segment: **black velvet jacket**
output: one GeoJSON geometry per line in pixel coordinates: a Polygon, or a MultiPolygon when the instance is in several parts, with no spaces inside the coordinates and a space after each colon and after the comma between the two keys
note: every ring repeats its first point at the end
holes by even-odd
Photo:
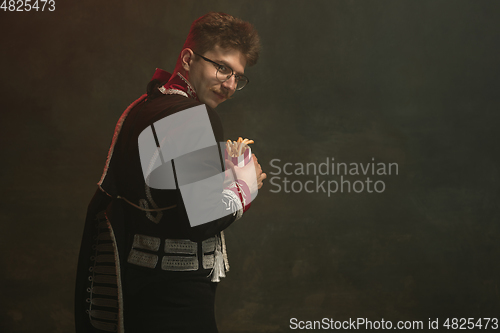
{"type": "MultiPolygon", "coordinates": [[[[127,256],[130,250],[134,234],[143,234],[161,238],[186,239],[199,242],[218,234],[236,220],[235,213],[195,227],[190,227],[180,190],[157,190],[146,187],[140,161],[138,145],[138,136],[146,128],[157,121],[175,113],[201,104],[198,100],[178,95],[164,95],[158,92],[158,85],[151,81],[148,96],[144,95],[127,109],[118,122],[103,176],[88,208],[79,257],[75,296],[75,316],[76,332],[106,332],[115,331],[120,332],[123,327],[123,303],[128,300],[123,299],[127,270],[127,256]],[[109,250],[110,258],[115,258],[115,263],[109,267],[116,267],[116,275],[109,273],[107,289],[101,289],[97,294],[106,294],[103,308],[96,304],[92,304],[92,271],[95,263],[96,243],[100,238],[104,241],[101,249],[109,250]],[[122,197],[138,205],[141,199],[148,200],[148,196],[152,197],[157,207],[168,207],[175,204],[174,208],[157,212],[146,212],[131,205],[118,197],[122,197]],[[106,309],[106,313],[101,313],[98,309],[106,309]]],[[[216,141],[224,142],[222,123],[215,111],[206,107],[216,141]]],[[[162,272],[156,267],[157,274],[174,274],[178,272],[162,272]]]]}

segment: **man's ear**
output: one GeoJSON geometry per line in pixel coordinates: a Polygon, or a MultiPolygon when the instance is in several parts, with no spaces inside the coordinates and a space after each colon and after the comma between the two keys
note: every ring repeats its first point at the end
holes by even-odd
{"type": "Polygon", "coordinates": [[[181,51],[181,60],[182,68],[186,71],[188,72],[190,68],[191,64],[193,60],[193,55],[194,55],[193,51],[189,48],[186,48],[181,51]]]}

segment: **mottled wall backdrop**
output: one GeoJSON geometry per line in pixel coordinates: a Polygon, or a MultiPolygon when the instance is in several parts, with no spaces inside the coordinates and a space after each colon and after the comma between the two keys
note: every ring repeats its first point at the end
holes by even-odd
{"type": "Polygon", "coordinates": [[[231,270],[218,288],[217,319],[221,332],[289,332],[291,318],[302,320],[365,318],[372,320],[422,320],[427,328],[430,319],[497,317],[500,312],[499,178],[498,127],[500,120],[499,1],[183,1],[81,1],[55,0],[56,11],[12,12],[0,9],[1,182],[0,285],[0,332],[73,332],[73,289],[77,257],[87,205],[99,180],[115,124],[122,111],[143,92],[156,67],[172,70],[192,20],[209,11],[224,11],[255,23],[264,43],[259,63],[246,71],[252,83],[232,100],[219,107],[227,138],[247,137],[255,140],[254,150],[269,178],[247,215],[226,231],[231,270]],[[346,163],[348,174],[332,174],[332,163],[346,163]],[[390,175],[381,166],[396,163],[390,175]]]}

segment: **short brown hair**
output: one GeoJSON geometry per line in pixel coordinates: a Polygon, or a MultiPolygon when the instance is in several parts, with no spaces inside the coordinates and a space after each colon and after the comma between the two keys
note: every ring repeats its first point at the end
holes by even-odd
{"type": "Polygon", "coordinates": [[[245,56],[248,66],[254,65],[258,59],[260,48],[260,39],[258,34],[254,27],[249,23],[224,13],[218,12],[211,12],[194,21],[191,28],[183,48],[190,48],[194,51],[201,54],[211,50],[217,45],[224,49],[235,49],[241,52],[245,56]]]}

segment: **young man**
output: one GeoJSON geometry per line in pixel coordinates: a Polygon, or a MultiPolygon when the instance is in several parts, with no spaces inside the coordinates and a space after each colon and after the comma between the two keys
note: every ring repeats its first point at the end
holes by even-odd
{"type": "MultiPolygon", "coordinates": [[[[125,111],[118,122],[99,187],[89,205],[80,253],[76,289],[75,320],[77,332],[217,332],[214,313],[214,302],[217,283],[228,269],[223,231],[249,208],[249,202],[266,177],[255,157],[243,168],[234,167],[234,181],[225,187],[220,186],[215,200],[210,204],[223,206],[229,213],[193,226],[188,216],[186,199],[181,177],[182,156],[172,161],[170,171],[175,177],[175,188],[167,189],[151,185],[141,163],[141,133],[152,129],[159,151],[161,143],[187,137],[193,133],[192,121],[185,121],[169,131],[163,141],[157,138],[154,125],[165,119],[173,119],[187,110],[195,110],[194,118],[201,114],[208,116],[210,133],[217,142],[225,142],[220,120],[213,109],[249,83],[244,74],[245,67],[257,63],[260,38],[250,24],[223,13],[210,13],[194,21],[172,75],[158,69],[148,87],[148,93],[137,100],[125,111]]],[[[199,163],[210,176],[224,171],[220,163],[223,158],[220,153],[214,158],[208,158],[199,163]]]]}

